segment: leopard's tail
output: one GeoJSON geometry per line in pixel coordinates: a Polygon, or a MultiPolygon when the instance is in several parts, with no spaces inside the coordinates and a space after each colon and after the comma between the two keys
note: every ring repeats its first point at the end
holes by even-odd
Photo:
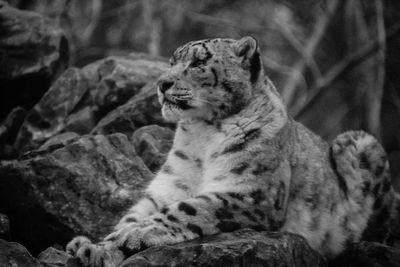
{"type": "Polygon", "coordinates": [[[384,149],[380,143],[371,135],[363,131],[348,131],[336,137],[331,146],[331,155],[333,163],[333,167],[343,188],[345,189],[346,197],[360,204],[361,209],[367,210],[372,209],[368,221],[368,226],[364,233],[362,239],[367,240],[384,241],[388,234],[389,226],[389,220],[392,210],[394,200],[394,191],[391,182],[389,163],[384,149]],[[372,198],[372,202],[371,207],[366,207],[366,200],[372,198]]]}
{"type": "Polygon", "coordinates": [[[332,158],[334,162],[334,168],[338,175],[342,177],[345,180],[349,193],[359,191],[360,186],[366,192],[371,190],[376,198],[389,191],[391,187],[389,163],[387,159],[386,153],[381,144],[371,135],[363,131],[348,131],[336,137],[332,144],[331,148],[332,158]]]}
{"type": "Polygon", "coordinates": [[[396,245],[396,247],[400,247],[400,195],[397,191],[394,194],[394,200],[392,206],[390,220],[390,234],[388,239],[388,243],[391,245],[396,245]]]}

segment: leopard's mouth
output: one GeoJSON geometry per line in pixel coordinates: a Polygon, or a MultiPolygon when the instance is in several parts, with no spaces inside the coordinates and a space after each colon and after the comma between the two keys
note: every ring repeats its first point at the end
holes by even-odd
{"type": "Polygon", "coordinates": [[[179,109],[184,110],[192,109],[193,107],[189,105],[189,99],[183,99],[179,96],[167,94],[164,96],[163,103],[163,104],[171,108],[179,109]]]}

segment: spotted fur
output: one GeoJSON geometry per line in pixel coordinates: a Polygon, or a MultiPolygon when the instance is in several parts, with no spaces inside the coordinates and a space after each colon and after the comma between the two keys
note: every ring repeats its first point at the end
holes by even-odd
{"type": "Polygon", "coordinates": [[[288,116],[280,97],[273,85],[263,71],[256,41],[249,36],[239,40],[215,39],[190,42],[176,50],[171,59],[171,68],[159,78],[158,94],[164,119],[178,124],[173,145],[164,165],[147,188],[145,197],[132,207],[115,227],[115,231],[98,244],[93,244],[81,237],[75,238],[68,246],[68,252],[81,258],[85,265],[114,266],[130,255],[151,246],[174,243],[223,232],[227,232],[247,227],[258,230],[285,231],[302,235],[314,249],[329,257],[339,254],[348,243],[357,242],[363,237],[369,240],[378,240],[386,237],[389,213],[398,212],[392,205],[394,192],[390,183],[389,166],[383,148],[372,136],[360,131],[345,133],[337,137],[331,146],[288,116]],[[377,232],[376,224],[383,228],[377,232]]]}

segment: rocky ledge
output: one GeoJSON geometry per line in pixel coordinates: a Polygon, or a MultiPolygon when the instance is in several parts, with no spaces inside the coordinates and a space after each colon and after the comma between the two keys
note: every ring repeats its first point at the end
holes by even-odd
{"type": "MultiPolygon", "coordinates": [[[[226,233],[215,236],[207,237],[203,239],[186,242],[171,246],[162,246],[150,248],[135,255],[129,258],[120,265],[121,267],[136,266],[196,266],[200,267],[204,266],[268,266],[272,267],[281,266],[293,266],[302,267],[313,266],[317,267],[322,266],[327,266],[327,262],[309,247],[304,239],[296,235],[276,233],[258,232],[248,229],[243,229],[232,233],[226,233]]],[[[62,251],[53,248],[49,248],[40,254],[37,259],[30,256],[26,249],[16,243],[0,241],[0,262],[7,258],[8,262],[18,263],[18,266],[44,266],[48,267],[63,266],[79,266],[79,262],[62,251]]]]}

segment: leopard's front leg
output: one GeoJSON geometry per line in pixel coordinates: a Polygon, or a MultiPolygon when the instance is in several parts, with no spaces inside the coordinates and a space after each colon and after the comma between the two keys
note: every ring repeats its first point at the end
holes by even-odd
{"type": "MultiPolygon", "coordinates": [[[[143,226],[148,217],[161,211],[165,207],[173,203],[186,198],[187,200],[190,188],[185,185],[190,183],[185,181],[178,168],[172,169],[169,162],[171,159],[169,158],[160,171],[147,188],[144,197],[125,214],[114,228],[114,232],[107,237],[111,240],[113,236],[118,235],[125,229],[131,229],[143,226]]],[[[73,238],[68,244],[66,249],[69,254],[81,258],[85,266],[99,266],[94,263],[99,262],[109,259],[109,255],[118,255],[112,261],[114,265],[104,265],[107,266],[114,266],[116,262],[121,261],[124,257],[118,257],[119,253],[113,242],[101,242],[97,244],[93,244],[88,238],[81,236],[73,238]]],[[[172,158],[173,163],[177,160],[172,158]]],[[[181,168],[186,166],[180,164],[181,168]]],[[[176,153],[171,156],[175,157],[176,153]]]]}
{"type": "Polygon", "coordinates": [[[275,225],[280,223],[278,218],[275,213],[266,214],[266,209],[272,205],[283,205],[283,203],[271,203],[264,192],[257,190],[249,194],[233,193],[210,193],[202,195],[172,204],[160,212],[149,217],[142,223],[138,226],[129,226],[119,229],[104,240],[114,242],[116,247],[123,251],[125,256],[129,256],[148,247],[158,245],[175,243],[193,239],[206,235],[210,235],[222,232],[228,232],[247,227],[259,230],[269,229],[275,225]]]}
{"type": "MultiPolygon", "coordinates": [[[[114,266],[118,262],[122,261],[124,257],[120,255],[120,251],[110,242],[102,242],[95,244],[88,238],[84,236],[78,236],[74,238],[67,244],[66,249],[67,253],[81,259],[84,266],[103,266],[103,265],[93,264],[96,262],[113,262],[113,264],[105,265],[104,266],[114,266]],[[113,257],[109,256],[113,254],[113,257]]],[[[154,198],[149,194],[145,194],[145,196],[135,205],[128,211],[126,215],[122,217],[118,224],[114,228],[114,233],[118,232],[119,229],[129,227],[138,227],[140,222],[145,218],[158,211],[164,201],[158,198],[154,198]]]]}

